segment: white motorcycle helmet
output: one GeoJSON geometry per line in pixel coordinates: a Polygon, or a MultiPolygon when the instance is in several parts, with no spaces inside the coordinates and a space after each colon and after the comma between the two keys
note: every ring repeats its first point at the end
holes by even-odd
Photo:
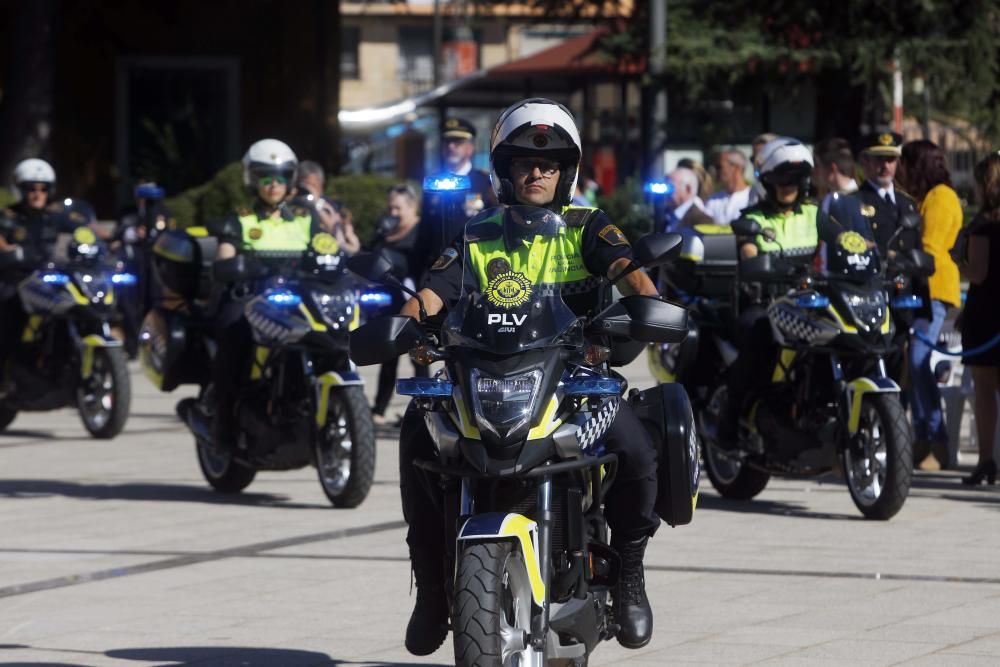
{"type": "Polygon", "coordinates": [[[778,137],[765,144],[758,157],[755,174],[756,178],[753,186],[759,201],[775,202],[776,192],[775,185],[796,183],[798,187],[797,204],[807,196],[813,167],[813,158],[810,150],[798,140],[788,137],[778,137]]]}
{"type": "Polygon", "coordinates": [[[12,174],[12,191],[18,201],[24,198],[19,186],[23,183],[43,183],[49,185],[49,198],[55,194],[56,174],[52,166],[46,161],[36,158],[32,158],[21,161],[17,164],[12,174]]]}
{"type": "Polygon", "coordinates": [[[559,161],[561,166],[559,181],[552,207],[561,207],[569,204],[575,190],[582,152],[579,133],[573,116],[565,106],[551,100],[542,98],[532,98],[518,102],[501,113],[491,135],[491,184],[500,204],[516,204],[509,168],[512,157],[540,157],[559,161]]]}
{"type": "Polygon", "coordinates": [[[281,141],[274,139],[262,139],[251,145],[242,159],[242,172],[244,185],[252,194],[257,191],[257,179],[266,176],[281,176],[286,177],[289,189],[294,185],[298,161],[296,155],[288,145],[281,141]]]}

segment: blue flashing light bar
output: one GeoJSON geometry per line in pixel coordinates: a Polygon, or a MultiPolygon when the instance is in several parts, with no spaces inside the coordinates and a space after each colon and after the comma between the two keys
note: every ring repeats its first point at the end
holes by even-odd
{"type": "Polygon", "coordinates": [[[301,296],[292,292],[286,290],[284,291],[273,291],[267,294],[266,298],[268,302],[280,306],[287,306],[291,307],[301,304],[302,300],[301,296]]]}
{"type": "Polygon", "coordinates": [[[452,396],[453,386],[453,382],[432,378],[408,378],[397,380],[396,387],[396,392],[401,395],[419,397],[431,397],[446,398],[452,396]]]}
{"type": "Polygon", "coordinates": [[[371,292],[366,292],[361,294],[360,301],[363,306],[374,307],[379,307],[391,305],[392,299],[391,294],[383,291],[373,291],[371,292]]]}
{"type": "Polygon", "coordinates": [[[563,387],[564,392],[569,396],[616,396],[621,394],[621,383],[619,380],[610,378],[572,378],[564,381],[563,387]]]}
{"type": "Polygon", "coordinates": [[[468,176],[464,175],[460,175],[444,174],[425,178],[423,184],[424,191],[431,192],[448,192],[467,191],[471,189],[471,182],[468,176]]]}
{"type": "Polygon", "coordinates": [[[163,188],[151,183],[148,183],[137,186],[135,193],[137,198],[153,200],[159,200],[164,198],[165,192],[163,188]]]}
{"type": "Polygon", "coordinates": [[[46,273],[41,276],[42,282],[50,284],[67,284],[69,281],[69,276],[62,273],[46,273]]]}
{"type": "Polygon", "coordinates": [[[795,304],[801,308],[812,309],[824,309],[830,305],[830,299],[823,295],[813,292],[814,293],[801,294],[795,297],[795,304]]]}
{"type": "Polygon", "coordinates": [[[673,184],[668,182],[647,182],[644,187],[644,191],[650,194],[664,196],[672,194],[674,190],[673,184]]]}
{"type": "Polygon", "coordinates": [[[111,278],[112,282],[117,285],[135,285],[137,282],[137,277],[135,274],[124,272],[119,273],[114,273],[111,278]]]}
{"type": "Polygon", "coordinates": [[[903,310],[904,309],[920,309],[923,305],[923,299],[919,296],[915,295],[895,296],[891,302],[891,308],[903,310]]]}

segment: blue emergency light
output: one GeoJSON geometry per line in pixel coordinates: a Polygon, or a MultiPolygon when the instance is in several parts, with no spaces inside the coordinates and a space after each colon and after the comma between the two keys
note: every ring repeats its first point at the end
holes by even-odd
{"type": "Polygon", "coordinates": [[[647,182],[644,187],[644,191],[647,193],[660,196],[664,196],[672,194],[674,191],[674,187],[672,183],[666,182],[647,182]]]}
{"type": "Polygon", "coordinates": [[[391,294],[383,291],[369,291],[361,294],[360,299],[362,306],[375,307],[387,306],[391,304],[392,298],[391,294]]]}
{"type": "Polygon", "coordinates": [[[137,282],[137,277],[134,273],[120,272],[118,273],[114,273],[111,278],[112,282],[117,285],[135,285],[137,282]]]}
{"type": "Polygon", "coordinates": [[[267,301],[278,306],[296,306],[302,303],[301,296],[292,292],[285,290],[280,291],[273,291],[267,294],[266,297],[267,301]]]}
{"type": "Polygon", "coordinates": [[[156,200],[164,199],[165,193],[163,188],[151,183],[148,183],[137,186],[135,193],[136,197],[141,199],[156,200]]]}
{"type": "Polygon", "coordinates": [[[425,178],[423,184],[423,188],[425,192],[451,192],[466,191],[471,189],[471,182],[468,176],[464,175],[444,174],[425,178]]]}

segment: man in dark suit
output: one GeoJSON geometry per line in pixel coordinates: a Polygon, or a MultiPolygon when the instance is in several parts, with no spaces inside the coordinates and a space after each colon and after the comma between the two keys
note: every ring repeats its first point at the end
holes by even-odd
{"type": "Polygon", "coordinates": [[[676,167],[668,176],[669,181],[673,186],[671,197],[672,208],[667,212],[666,231],[675,231],[682,228],[690,228],[696,225],[707,224],[716,225],[715,221],[704,209],[704,204],[698,196],[698,190],[699,184],[697,175],[693,170],[683,167],[676,167]]]}
{"type": "Polygon", "coordinates": [[[476,128],[465,119],[452,117],[445,121],[440,140],[442,163],[442,171],[450,174],[468,176],[471,188],[465,193],[464,207],[445,206],[444,197],[438,193],[425,193],[423,198],[418,253],[424,268],[439,257],[445,245],[457,236],[466,220],[480,211],[497,206],[497,199],[492,187],[489,174],[472,166],[472,159],[475,153],[476,128]]]}
{"type": "MultiPolygon", "coordinates": [[[[891,132],[880,132],[864,137],[860,146],[859,159],[865,178],[856,195],[862,202],[862,214],[869,219],[875,242],[884,262],[892,253],[922,247],[919,229],[902,231],[890,247],[888,242],[900,226],[900,220],[906,215],[920,215],[916,203],[912,197],[895,186],[894,182],[901,152],[902,138],[899,134],[891,132]]],[[[897,382],[901,382],[906,364],[905,346],[913,320],[913,311],[893,309],[892,313],[896,330],[894,338],[896,349],[886,359],[887,370],[891,378],[897,382]]]]}

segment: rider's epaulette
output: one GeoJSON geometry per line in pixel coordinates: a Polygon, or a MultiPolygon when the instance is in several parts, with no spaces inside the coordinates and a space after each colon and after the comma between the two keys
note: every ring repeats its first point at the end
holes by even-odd
{"type": "Polygon", "coordinates": [[[237,207],[235,211],[237,216],[241,218],[246,216],[253,215],[253,210],[250,208],[245,206],[237,207]]]}
{"type": "Polygon", "coordinates": [[[599,209],[582,207],[569,207],[563,212],[562,217],[568,227],[580,227],[585,226],[590,217],[596,213],[599,209]]]}
{"type": "Polygon", "coordinates": [[[481,222],[467,226],[465,232],[465,242],[473,242],[489,240],[501,239],[503,227],[495,222],[481,222]]]}
{"type": "Polygon", "coordinates": [[[291,212],[294,217],[308,217],[312,214],[308,208],[300,206],[292,206],[290,208],[291,212]]]}

